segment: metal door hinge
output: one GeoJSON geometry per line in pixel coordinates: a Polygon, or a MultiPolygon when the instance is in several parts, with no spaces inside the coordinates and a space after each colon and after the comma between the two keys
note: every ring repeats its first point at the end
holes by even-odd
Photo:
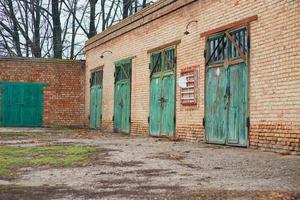
{"type": "Polygon", "coordinates": [[[129,116],[129,123],[131,123],[131,116],[129,116]]]}
{"type": "Polygon", "coordinates": [[[203,127],[205,127],[205,118],[203,118],[202,123],[203,127]]]}
{"type": "Polygon", "coordinates": [[[150,116],[148,116],[148,125],[150,122],[150,116]]]}
{"type": "Polygon", "coordinates": [[[203,54],[204,58],[206,58],[207,50],[204,50],[203,54]]]}
{"type": "Polygon", "coordinates": [[[176,124],[176,116],[174,116],[173,121],[174,119],[174,124],[176,124]]]}
{"type": "Polygon", "coordinates": [[[151,64],[150,62],[148,68],[149,66],[149,71],[151,68],[151,64]]]}
{"type": "Polygon", "coordinates": [[[114,72],[114,77],[116,77],[116,72],[114,72]]]}
{"type": "Polygon", "coordinates": [[[177,64],[177,56],[175,56],[174,61],[175,64],[177,64]]]}
{"type": "Polygon", "coordinates": [[[114,121],[114,116],[113,114],[112,121],[114,121]]]}
{"type": "Polygon", "coordinates": [[[247,126],[249,130],[250,128],[250,119],[251,118],[247,117],[247,126]]]}

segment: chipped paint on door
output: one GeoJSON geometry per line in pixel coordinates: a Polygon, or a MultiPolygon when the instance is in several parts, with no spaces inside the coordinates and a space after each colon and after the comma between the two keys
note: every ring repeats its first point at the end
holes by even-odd
{"type": "Polygon", "coordinates": [[[91,73],[91,77],[90,84],[91,84],[90,93],[90,128],[95,129],[97,129],[101,127],[102,115],[102,88],[103,72],[102,70],[91,73]]]}
{"type": "Polygon", "coordinates": [[[247,145],[248,137],[247,119],[248,115],[248,78],[247,55],[249,51],[248,46],[248,37],[246,28],[242,28],[234,31],[221,33],[208,39],[206,61],[206,70],[205,123],[205,135],[207,143],[213,143],[243,146],[247,145]]]}
{"type": "Polygon", "coordinates": [[[169,48],[156,52],[151,55],[150,88],[150,106],[149,125],[150,135],[155,136],[174,136],[175,132],[175,63],[176,59],[175,54],[175,48],[169,48]]]}
{"type": "Polygon", "coordinates": [[[115,65],[115,85],[114,106],[114,130],[117,132],[129,133],[130,131],[130,125],[131,103],[131,85],[130,87],[131,81],[131,59],[127,59],[129,60],[124,60],[116,62],[115,65]]]}

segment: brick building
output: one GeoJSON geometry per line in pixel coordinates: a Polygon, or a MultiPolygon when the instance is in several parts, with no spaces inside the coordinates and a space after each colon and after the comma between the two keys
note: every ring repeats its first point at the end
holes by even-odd
{"type": "Polygon", "coordinates": [[[85,92],[85,118],[92,128],[120,131],[125,133],[158,136],[164,135],[189,140],[194,140],[255,148],[279,152],[299,153],[300,147],[300,2],[296,0],[265,0],[261,1],[249,0],[161,0],[97,35],[86,42],[86,79],[85,92]]]}
{"type": "Polygon", "coordinates": [[[70,127],[84,127],[84,83],[85,66],[84,62],[69,60],[48,59],[26,58],[0,58],[0,126],[34,126],[55,127],[59,126],[70,127]]]}

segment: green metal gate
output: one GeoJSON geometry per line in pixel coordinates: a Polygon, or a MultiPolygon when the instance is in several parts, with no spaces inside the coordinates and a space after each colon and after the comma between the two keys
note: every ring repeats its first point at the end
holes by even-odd
{"type": "Polygon", "coordinates": [[[102,71],[97,71],[92,73],[91,77],[91,81],[90,96],[90,128],[95,129],[99,128],[101,127],[102,113],[102,85],[103,75],[103,71],[101,70],[102,71]]]}
{"type": "Polygon", "coordinates": [[[150,135],[155,136],[174,136],[175,128],[175,74],[176,56],[175,48],[168,48],[158,52],[152,53],[151,58],[150,71],[151,69],[150,80],[150,114],[149,119],[150,135]]]}
{"type": "Polygon", "coordinates": [[[131,59],[129,59],[125,60],[119,61],[115,63],[115,88],[114,95],[114,115],[113,119],[114,123],[114,130],[117,132],[129,133],[130,131],[130,116],[131,110],[130,112],[131,106],[131,86],[130,88],[131,80],[131,59]]]}
{"type": "Polygon", "coordinates": [[[42,83],[4,82],[2,82],[0,86],[1,86],[1,109],[0,124],[1,126],[22,127],[38,127],[42,126],[43,116],[43,90],[44,84],[42,83]]]}
{"type": "Polygon", "coordinates": [[[243,28],[229,32],[228,31],[209,38],[207,43],[206,64],[206,86],[205,90],[206,95],[205,100],[205,131],[206,141],[209,143],[215,143],[242,146],[247,146],[248,138],[248,127],[249,123],[248,114],[248,73],[247,62],[249,50],[249,41],[247,33],[247,29],[243,28]]]}

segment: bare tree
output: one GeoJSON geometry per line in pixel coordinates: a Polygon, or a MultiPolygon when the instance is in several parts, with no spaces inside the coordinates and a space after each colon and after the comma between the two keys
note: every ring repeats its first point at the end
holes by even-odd
{"type": "Polygon", "coordinates": [[[59,5],[59,0],[52,0],[52,11],[53,29],[53,49],[54,53],[53,57],[56,58],[62,58],[62,45],[61,32],[62,34],[60,18],[59,5]]]}
{"type": "Polygon", "coordinates": [[[148,0],[58,0],[0,0],[0,56],[13,56],[66,58],[75,59],[83,57],[84,42],[89,38],[93,37],[97,32],[103,31],[114,24],[145,7],[152,1],[148,0]]]}

